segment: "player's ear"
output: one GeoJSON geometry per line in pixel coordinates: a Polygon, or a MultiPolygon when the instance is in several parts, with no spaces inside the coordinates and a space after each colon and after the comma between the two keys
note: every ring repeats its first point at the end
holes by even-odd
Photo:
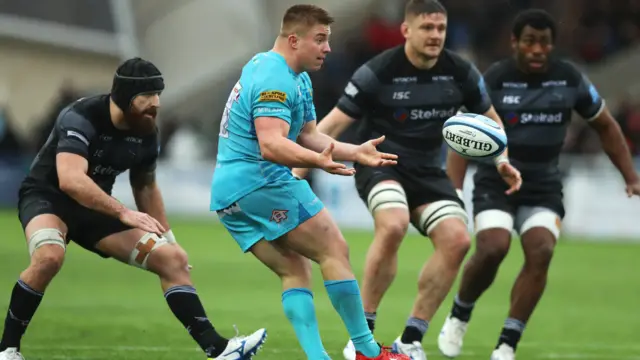
{"type": "Polygon", "coordinates": [[[512,33],[511,38],[511,47],[513,51],[516,51],[517,49],[518,39],[512,33]]]}
{"type": "Polygon", "coordinates": [[[401,25],[401,32],[405,39],[407,39],[409,36],[410,28],[409,30],[409,25],[406,20],[401,25]]]}
{"type": "Polygon", "coordinates": [[[290,46],[294,49],[297,49],[299,45],[299,40],[296,34],[292,34],[288,36],[288,42],[290,46]]]}

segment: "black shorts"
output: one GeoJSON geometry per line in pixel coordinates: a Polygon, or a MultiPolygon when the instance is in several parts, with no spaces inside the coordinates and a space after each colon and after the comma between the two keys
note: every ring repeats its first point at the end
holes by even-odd
{"type": "Polygon", "coordinates": [[[511,214],[515,218],[518,207],[524,206],[531,207],[543,207],[555,212],[562,220],[565,215],[565,209],[563,203],[562,180],[560,176],[541,176],[534,173],[530,174],[522,173],[523,182],[520,190],[512,195],[506,195],[505,192],[509,187],[500,176],[495,168],[479,168],[474,177],[473,204],[473,210],[474,216],[483,211],[488,210],[501,210],[511,214]]]}
{"type": "MultiPolygon", "coordinates": [[[[404,189],[407,199],[409,210],[411,211],[423,205],[443,200],[449,200],[457,202],[464,209],[464,203],[458,196],[450,180],[443,169],[435,168],[416,168],[408,169],[400,166],[380,167],[375,168],[362,166],[356,163],[355,166],[356,171],[355,178],[357,190],[361,199],[367,204],[368,195],[375,186],[381,182],[390,180],[397,181],[404,189]]],[[[424,232],[419,227],[414,225],[421,233],[424,232]]]]}
{"type": "Polygon", "coordinates": [[[57,216],[66,224],[68,231],[66,238],[76,243],[82,247],[105,258],[110,256],[94,248],[98,242],[108,236],[131,229],[117,219],[84,207],[66,195],[45,189],[21,189],[18,202],[19,218],[24,230],[32,219],[39,215],[50,214],[57,216]]]}

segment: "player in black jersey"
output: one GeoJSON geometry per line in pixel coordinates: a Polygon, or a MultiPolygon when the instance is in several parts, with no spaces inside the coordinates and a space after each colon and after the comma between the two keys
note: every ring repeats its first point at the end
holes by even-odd
{"type": "MultiPolygon", "coordinates": [[[[558,159],[573,109],[598,132],[605,151],[622,175],[627,185],[626,191],[629,196],[640,194],[640,182],[621,131],[593,85],[574,65],[551,54],[556,36],[556,25],[551,16],[542,10],[533,9],[520,13],[515,20],[512,32],[513,57],[494,63],[484,75],[494,106],[505,123],[511,161],[522,173],[523,183],[519,192],[509,196],[505,194],[506,188],[494,168],[480,164],[474,178],[475,187],[473,201],[477,239],[476,251],[465,266],[459,292],[439,338],[439,347],[443,354],[453,358],[460,354],[464,334],[475,302],[491,284],[501,263],[509,249],[512,229],[520,234],[525,257],[524,265],[513,287],[509,314],[491,360],[515,360],[515,351],[522,332],[545,288],[548,270],[565,212],[563,205],[562,183],[558,163],[558,159]]],[[[447,169],[455,186],[461,190],[466,170],[466,160],[450,153],[447,169]]]]}
{"type": "Polygon", "coordinates": [[[191,281],[186,255],[169,228],[160,191],[155,181],[155,169],[159,150],[158,135],[155,120],[164,83],[162,75],[152,63],[139,58],[134,58],[125,62],[117,69],[110,94],[80,99],[62,110],[47,141],[36,157],[19,191],[19,218],[23,226],[31,259],[31,263],[14,286],[0,344],[0,360],[19,360],[21,340],[50,282],[61,268],[69,240],[88,250],[158,274],[169,307],[210,359],[248,359],[263,342],[266,334],[264,328],[247,337],[225,338],[218,334],[209,320],[191,281]],[[116,176],[129,169],[130,180],[138,211],[130,210],[110,195],[116,176]]]}
{"type": "MultiPolygon", "coordinates": [[[[466,213],[463,202],[441,167],[442,124],[464,106],[471,112],[483,114],[501,123],[487,94],[482,76],[473,65],[455,53],[443,49],[447,25],[446,9],[436,0],[413,0],[408,3],[405,10],[405,20],[401,29],[407,40],[405,44],[389,50],[373,58],[356,71],[335,108],[318,125],[319,130],[335,138],[359,118],[359,141],[365,141],[385,135],[385,142],[379,145],[380,151],[399,155],[398,166],[387,168],[370,168],[356,164],[356,186],[360,195],[374,217],[375,236],[367,257],[362,290],[363,302],[370,328],[374,329],[377,310],[383,296],[393,281],[397,268],[397,252],[411,222],[421,234],[431,238],[436,251],[421,271],[418,283],[418,295],[403,333],[393,344],[395,350],[418,360],[426,358],[421,342],[431,319],[450,290],[470,245],[466,213]]],[[[514,192],[520,185],[519,173],[502,158],[498,167],[514,192]]],[[[347,359],[355,358],[353,347],[349,342],[343,353],[347,359]]],[[[295,168],[294,174],[302,177],[306,171],[295,168]]]]}

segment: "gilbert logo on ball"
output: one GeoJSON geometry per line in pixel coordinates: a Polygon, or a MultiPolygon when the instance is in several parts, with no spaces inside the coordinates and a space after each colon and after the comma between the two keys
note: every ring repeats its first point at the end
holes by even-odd
{"type": "Polygon", "coordinates": [[[458,114],[448,119],[443,126],[443,136],[445,141],[450,148],[462,156],[470,158],[492,158],[501,154],[507,148],[507,139],[505,131],[494,121],[482,115],[467,113],[458,114]]]}

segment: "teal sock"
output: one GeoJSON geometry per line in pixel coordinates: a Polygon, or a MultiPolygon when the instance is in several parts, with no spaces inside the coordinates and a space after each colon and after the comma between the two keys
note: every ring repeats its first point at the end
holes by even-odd
{"type": "Polygon", "coordinates": [[[339,314],[347,329],[351,339],[357,351],[368,357],[375,357],[379,356],[381,350],[379,345],[375,341],[372,333],[369,328],[366,320],[361,298],[360,291],[356,280],[340,280],[336,281],[326,281],[324,283],[333,306],[339,314]]]}
{"type": "Polygon", "coordinates": [[[293,326],[298,340],[309,360],[324,360],[329,358],[323,346],[319,331],[313,300],[312,292],[304,288],[292,288],[283,292],[282,297],[282,303],[285,314],[293,326]]]}

